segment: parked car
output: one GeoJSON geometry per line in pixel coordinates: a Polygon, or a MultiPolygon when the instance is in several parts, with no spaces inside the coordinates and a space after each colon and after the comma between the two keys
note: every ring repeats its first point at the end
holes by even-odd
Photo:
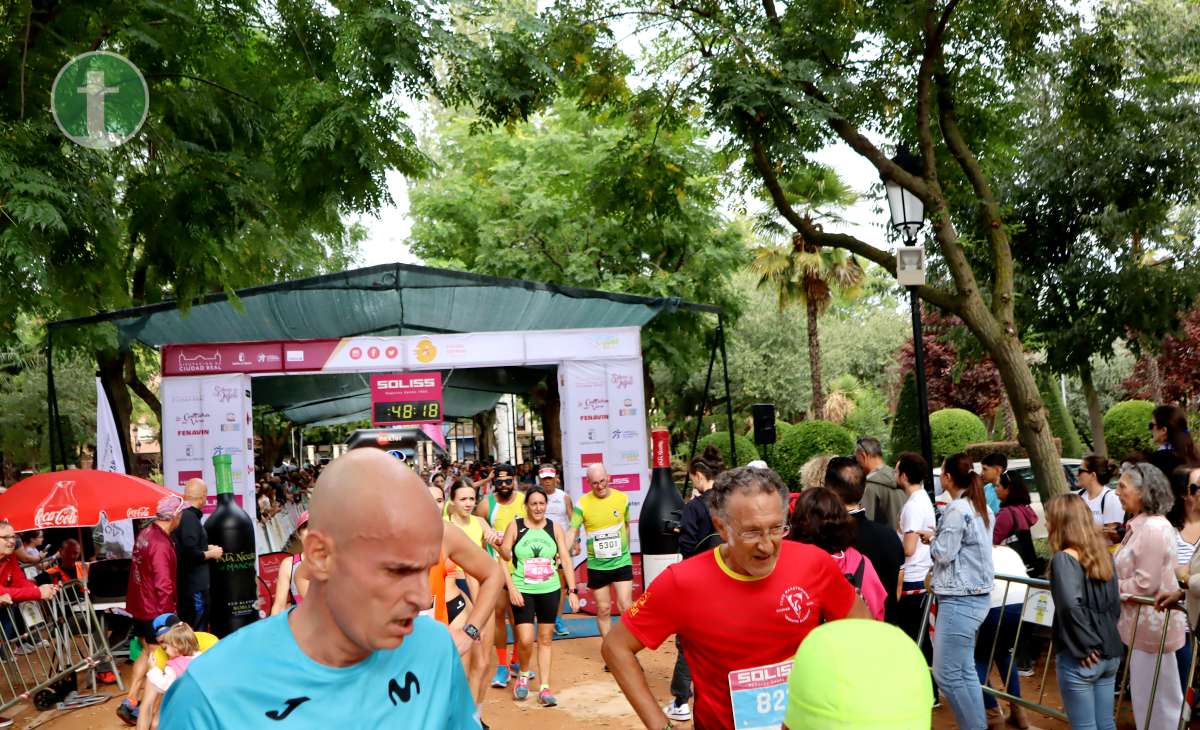
{"type": "MultiPolygon", "coordinates": [[[[1033,508],[1038,517],[1038,522],[1031,528],[1031,536],[1035,539],[1043,539],[1047,537],[1047,532],[1041,494],[1034,477],[1032,465],[1030,459],[1010,459],[1007,472],[1021,477],[1029,488],[1033,508]]],[[[1080,459],[1062,458],[1060,462],[1067,480],[1069,489],[1073,491],[1078,490],[1077,479],[1077,471],[1082,463],[1080,459]]],[[[941,466],[933,469],[937,503],[940,512],[948,501],[948,496],[942,492],[940,481],[941,466]]],[[[982,465],[976,462],[973,469],[979,474],[982,469],[982,465]]]]}

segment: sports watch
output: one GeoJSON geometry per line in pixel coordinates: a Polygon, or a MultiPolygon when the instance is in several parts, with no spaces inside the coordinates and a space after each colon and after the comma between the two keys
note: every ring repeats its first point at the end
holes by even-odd
{"type": "Polygon", "coordinates": [[[470,637],[474,641],[478,641],[480,638],[480,633],[479,628],[472,624],[466,624],[463,628],[464,633],[470,637]]]}

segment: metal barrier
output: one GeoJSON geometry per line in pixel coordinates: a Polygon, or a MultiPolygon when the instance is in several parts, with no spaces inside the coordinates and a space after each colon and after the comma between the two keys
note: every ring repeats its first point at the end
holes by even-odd
{"type": "Polygon", "coordinates": [[[97,685],[97,665],[107,661],[112,667],[119,689],[125,690],[119,674],[115,668],[105,632],[98,619],[85,587],[79,581],[64,584],[56,596],[48,600],[23,602],[13,605],[0,606],[0,712],[23,700],[32,700],[41,710],[51,706],[66,693],[55,687],[65,680],[72,685],[71,676],[83,671],[88,671],[93,692],[97,685]]]}
{"type": "MultiPolygon", "coordinates": [[[[1050,581],[1043,579],[997,574],[994,580],[1006,582],[1001,607],[1008,605],[1008,593],[1013,583],[1026,586],[1019,622],[1009,651],[1012,657],[1008,664],[1008,674],[1001,678],[1001,686],[1007,688],[1016,667],[1016,652],[1024,625],[1032,622],[1025,620],[1031,598],[1041,601],[1043,596],[1049,597],[1050,581]]],[[[1000,700],[1006,700],[1046,716],[1067,722],[1068,718],[1064,712],[1045,704],[1046,678],[1051,664],[1055,658],[1052,646],[1044,662],[1040,684],[1041,688],[1037,702],[985,685],[982,690],[1000,700]]],[[[1147,606],[1154,610],[1154,598],[1122,594],[1121,601],[1138,605],[1135,618],[1134,633],[1130,640],[1131,645],[1135,642],[1143,608],[1147,606]]],[[[1132,646],[1126,648],[1122,676],[1117,688],[1117,699],[1113,716],[1120,717],[1129,673],[1129,662],[1132,646]]],[[[919,647],[928,635],[930,618],[933,611],[934,595],[930,590],[925,596],[921,626],[916,640],[919,647]]],[[[1163,622],[1151,691],[1152,698],[1157,690],[1166,638],[1170,623],[1169,619],[1163,622]]],[[[1191,687],[1196,675],[1199,645],[1194,631],[1190,637],[1191,655],[1190,667],[1185,687],[1191,687]]],[[[986,664],[989,677],[994,665],[1003,617],[1002,610],[986,664]]],[[[1185,691],[1177,728],[1183,730],[1190,719],[1189,692],[1185,691]]],[[[1147,707],[1144,727],[1149,727],[1154,707],[1153,701],[1147,707]]],[[[1181,603],[1169,607],[1169,611],[1185,611],[1181,603]]]]}

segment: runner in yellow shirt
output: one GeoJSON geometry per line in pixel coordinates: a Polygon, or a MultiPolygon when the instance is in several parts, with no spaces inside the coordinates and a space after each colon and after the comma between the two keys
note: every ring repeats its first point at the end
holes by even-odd
{"type": "MultiPolygon", "coordinates": [[[[524,493],[515,490],[515,472],[509,464],[499,464],[494,467],[492,482],[494,490],[486,499],[480,499],[474,513],[485,519],[497,533],[503,534],[513,519],[526,517],[524,493]]],[[[498,662],[496,673],[491,686],[498,688],[507,687],[511,670],[514,679],[519,675],[520,669],[514,644],[511,657],[507,656],[507,636],[506,620],[511,625],[511,609],[506,599],[497,602],[495,613],[495,624],[494,641],[498,662]]],[[[505,573],[509,570],[507,563],[497,556],[505,573]]]]}
{"type": "Polygon", "coordinates": [[[610,487],[608,474],[602,463],[593,463],[588,467],[587,476],[591,491],[580,498],[573,512],[567,543],[572,545],[578,536],[580,525],[587,531],[587,568],[588,584],[596,602],[598,627],[602,637],[607,636],[611,625],[612,599],[611,585],[615,593],[619,613],[623,614],[632,604],[632,563],[629,534],[629,503],[625,494],[610,487]]]}

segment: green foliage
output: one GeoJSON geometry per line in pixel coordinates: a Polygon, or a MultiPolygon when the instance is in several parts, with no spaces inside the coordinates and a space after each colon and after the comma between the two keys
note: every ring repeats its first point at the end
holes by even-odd
{"type": "Polygon", "coordinates": [[[887,424],[889,415],[886,400],[882,393],[871,384],[860,384],[854,376],[848,373],[840,376],[830,383],[830,394],[840,393],[847,397],[853,406],[841,424],[856,437],[869,436],[880,440],[886,450],[890,436],[887,424]]]}
{"type": "Polygon", "coordinates": [[[1148,428],[1155,406],[1153,402],[1140,400],[1118,402],[1106,412],[1103,420],[1107,447],[1111,458],[1118,460],[1137,450],[1151,451],[1154,447],[1152,436],[1148,428]]]}
{"type": "MultiPolygon", "coordinates": [[[[752,276],[743,272],[734,278],[736,291],[746,297],[747,306],[731,329],[728,347],[731,385],[735,398],[735,409],[746,409],[753,402],[775,402],[780,420],[796,421],[808,412],[811,395],[808,354],[804,346],[805,312],[802,307],[791,307],[780,313],[771,292],[756,290],[752,276]]],[[[824,371],[834,376],[851,375],[862,388],[884,389],[888,383],[888,368],[894,361],[894,354],[903,343],[909,330],[904,316],[897,313],[894,300],[884,292],[873,291],[851,301],[836,299],[822,320],[821,341],[821,360],[824,371]]],[[[705,374],[702,365],[688,380],[689,387],[702,388],[705,374]]],[[[867,272],[873,272],[864,288],[877,286],[879,268],[871,266],[867,272]]]]}
{"type": "MultiPolygon", "coordinates": [[[[1018,441],[989,441],[969,445],[964,452],[975,462],[981,462],[983,458],[992,453],[1000,453],[1012,459],[1028,458],[1028,453],[1018,441]]],[[[1062,455],[1061,439],[1055,439],[1056,446],[1062,455]]]]}
{"type": "Polygon", "coordinates": [[[800,470],[804,463],[814,456],[821,454],[848,455],[852,453],[854,446],[854,437],[841,426],[825,421],[806,421],[796,425],[788,435],[777,443],[773,451],[773,468],[790,485],[799,484],[800,470]]]}
{"type": "Polygon", "coordinates": [[[731,454],[729,433],[718,431],[702,436],[697,445],[696,454],[702,454],[705,448],[711,444],[715,445],[718,449],[726,466],[730,468],[744,466],[750,461],[760,458],[752,439],[735,433],[734,440],[736,455],[731,454]]]}
{"type": "Polygon", "coordinates": [[[986,427],[981,419],[971,412],[961,409],[950,408],[937,411],[930,415],[930,427],[934,462],[939,463],[952,454],[964,451],[968,445],[986,441],[988,436],[986,427]]]}
{"type": "MultiPolygon", "coordinates": [[[[10,468],[40,470],[49,469],[50,450],[46,417],[47,387],[44,356],[37,350],[20,346],[0,352],[0,452],[10,468]],[[6,362],[11,364],[19,362],[24,366],[5,367],[6,362]]],[[[79,446],[94,442],[96,403],[94,366],[80,356],[56,357],[55,383],[68,463],[79,465],[79,446]]]]}
{"type": "Polygon", "coordinates": [[[919,414],[915,376],[910,370],[904,376],[893,419],[890,443],[891,455],[890,459],[894,461],[899,454],[905,452],[921,453],[919,414]]]}
{"type": "Polygon", "coordinates": [[[1067,412],[1057,380],[1053,375],[1046,373],[1040,373],[1038,379],[1039,391],[1048,410],[1050,425],[1053,433],[1061,442],[1060,452],[1063,456],[1071,458],[1080,458],[1083,454],[1079,434],[1072,419],[1067,412]]]}
{"type": "MultiPolygon", "coordinates": [[[[782,441],[787,434],[794,430],[795,425],[778,419],[775,423],[776,433],[776,444],[782,441]]],[[[770,463],[774,462],[774,454],[775,444],[764,444],[760,445],[756,445],[760,458],[766,460],[770,463]]],[[[753,441],[753,427],[746,436],[753,441]]]]}
{"type": "MultiPolygon", "coordinates": [[[[429,262],[481,273],[722,305],[733,316],[740,305],[728,281],[745,259],[744,233],[718,213],[724,164],[704,143],[700,130],[685,124],[668,130],[648,128],[637,119],[614,113],[592,118],[566,98],[532,121],[486,132],[459,115],[444,117],[438,126],[434,157],[440,174],[412,186],[410,196],[413,224],[411,250],[429,262]]],[[[665,410],[679,412],[679,403],[662,403],[663,394],[678,394],[684,382],[707,361],[706,339],[713,322],[693,313],[667,311],[645,328],[646,359],[668,366],[656,372],[656,391],[665,410]]]]}

